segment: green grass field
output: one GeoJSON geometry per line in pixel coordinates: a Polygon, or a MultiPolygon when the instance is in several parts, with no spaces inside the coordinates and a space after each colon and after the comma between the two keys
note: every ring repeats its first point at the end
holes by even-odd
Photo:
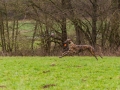
{"type": "Polygon", "coordinates": [[[99,58],[98,62],[94,57],[79,57],[75,56],[73,57],[66,57],[62,58],[54,57],[0,57],[0,90],[120,90],[120,57],[104,57],[103,59],[99,58]]]}

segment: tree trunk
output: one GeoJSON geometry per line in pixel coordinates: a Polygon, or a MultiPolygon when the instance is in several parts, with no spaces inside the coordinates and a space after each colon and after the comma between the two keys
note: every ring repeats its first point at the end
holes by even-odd
{"type": "Polygon", "coordinates": [[[7,33],[6,38],[7,39],[6,41],[7,47],[6,45],[7,49],[7,52],[11,52],[10,39],[9,27],[8,22],[8,12],[6,3],[4,3],[5,13],[6,13],[5,16],[5,20],[6,32],[7,33]]]}
{"type": "Polygon", "coordinates": [[[3,13],[1,9],[0,14],[0,34],[1,38],[0,36],[1,40],[1,45],[3,53],[6,52],[6,48],[5,37],[4,30],[3,17],[3,13]]]}
{"type": "Polygon", "coordinates": [[[18,24],[19,24],[18,20],[16,20],[16,25],[15,38],[15,53],[18,49],[18,35],[19,33],[18,28],[19,28],[18,24]]]}
{"type": "MultiPolygon", "coordinates": [[[[65,12],[63,12],[62,19],[61,25],[62,35],[62,43],[65,43],[63,42],[67,39],[67,35],[66,24],[66,16],[65,12]]],[[[67,4],[66,0],[62,0],[62,7],[63,11],[66,9],[66,4],[67,4]]]]}
{"type": "Polygon", "coordinates": [[[83,27],[79,26],[81,25],[80,22],[79,23],[77,19],[76,19],[73,21],[76,33],[76,44],[83,44],[83,33],[81,29],[83,27]]]}
{"type": "Polygon", "coordinates": [[[96,22],[97,24],[97,0],[94,0],[92,4],[93,8],[92,19],[92,45],[95,46],[96,44],[96,40],[97,32],[96,28],[97,30],[96,22]]]}
{"type": "Polygon", "coordinates": [[[33,33],[31,45],[32,55],[34,55],[34,44],[36,32],[37,32],[38,22],[36,20],[35,28],[34,29],[34,33],[33,33]]]}
{"type": "Polygon", "coordinates": [[[83,41],[83,33],[80,27],[82,27],[80,25],[82,24],[78,21],[80,21],[79,18],[76,18],[75,15],[72,5],[72,4],[71,0],[65,0],[67,1],[66,4],[67,2],[66,7],[68,9],[69,13],[68,12],[69,16],[68,14],[69,17],[68,17],[73,23],[75,28],[76,36],[76,42],[77,44],[81,44],[83,41]]]}

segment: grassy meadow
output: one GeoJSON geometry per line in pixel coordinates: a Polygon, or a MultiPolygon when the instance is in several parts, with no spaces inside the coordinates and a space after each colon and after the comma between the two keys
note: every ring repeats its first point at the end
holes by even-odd
{"type": "Polygon", "coordinates": [[[103,59],[99,58],[98,62],[94,57],[81,57],[75,56],[73,57],[65,57],[61,58],[55,57],[0,57],[0,90],[120,90],[120,57],[104,57],[103,59]]]}

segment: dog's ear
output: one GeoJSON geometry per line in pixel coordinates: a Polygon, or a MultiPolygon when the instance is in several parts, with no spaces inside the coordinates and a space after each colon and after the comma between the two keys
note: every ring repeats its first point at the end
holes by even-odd
{"type": "Polygon", "coordinates": [[[64,43],[69,44],[70,44],[72,40],[70,39],[66,39],[66,41],[64,41],[64,43]]]}
{"type": "Polygon", "coordinates": [[[72,41],[69,41],[69,43],[70,45],[72,41]]]}
{"type": "Polygon", "coordinates": [[[73,40],[69,39],[69,43],[71,43],[71,41],[73,40]]]}
{"type": "Polygon", "coordinates": [[[69,39],[67,39],[68,42],[69,40],[69,42],[73,40],[69,39]]]}

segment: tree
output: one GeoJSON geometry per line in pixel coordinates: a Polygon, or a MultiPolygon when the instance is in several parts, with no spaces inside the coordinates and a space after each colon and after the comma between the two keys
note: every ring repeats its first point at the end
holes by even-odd
{"type": "Polygon", "coordinates": [[[0,36],[1,40],[1,45],[3,53],[6,51],[6,46],[5,39],[4,26],[3,21],[4,23],[3,19],[4,11],[3,9],[0,9],[0,34],[1,38],[0,36]]]}

